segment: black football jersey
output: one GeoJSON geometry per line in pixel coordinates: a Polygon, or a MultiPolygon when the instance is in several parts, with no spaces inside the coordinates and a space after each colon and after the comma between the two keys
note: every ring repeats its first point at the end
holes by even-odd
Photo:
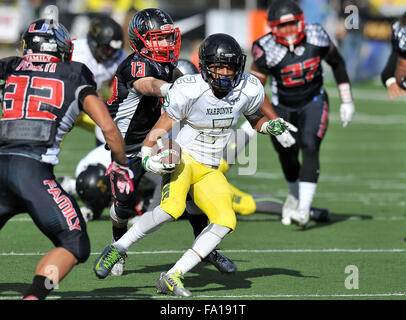
{"type": "Polygon", "coordinates": [[[320,93],[323,85],[323,80],[322,59],[326,57],[330,47],[331,41],[325,30],[318,24],[306,24],[305,32],[307,34],[300,44],[296,46],[293,52],[289,51],[288,47],[276,42],[271,32],[254,41],[252,48],[252,54],[255,64],[259,67],[261,71],[271,76],[272,102],[275,106],[281,104],[294,108],[299,107],[307,103],[315,96],[320,93]]]}
{"type": "Polygon", "coordinates": [[[75,103],[78,99],[81,90],[87,87],[93,87],[96,91],[96,86],[91,71],[83,64],[78,62],[50,63],[32,63],[21,57],[8,57],[0,60],[0,79],[5,81],[3,92],[2,109],[2,117],[0,123],[0,154],[16,154],[25,156],[54,165],[58,163],[58,155],[60,151],[60,144],[65,134],[70,131],[82,107],[80,103],[75,103]]]}
{"type": "Polygon", "coordinates": [[[406,26],[401,26],[399,22],[397,20],[392,26],[392,47],[401,57],[406,59],[406,26]]]}
{"type": "Polygon", "coordinates": [[[134,90],[132,87],[133,82],[144,77],[152,77],[163,80],[168,82],[172,82],[173,71],[176,67],[176,63],[158,63],[154,61],[133,53],[126,58],[118,67],[114,78],[112,98],[107,103],[110,113],[124,137],[127,154],[129,155],[140,150],[143,140],[159,118],[161,114],[161,107],[162,99],[157,97],[149,96],[145,96],[134,90]]]}

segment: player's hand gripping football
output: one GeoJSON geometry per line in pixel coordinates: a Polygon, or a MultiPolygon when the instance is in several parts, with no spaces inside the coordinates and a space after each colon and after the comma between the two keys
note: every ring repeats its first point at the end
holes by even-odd
{"type": "Polygon", "coordinates": [[[298,130],[295,126],[281,118],[275,118],[277,119],[270,120],[266,129],[268,133],[274,135],[278,141],[283,147],[287,148],[291,146],[297,142],[289,131],[295,132],[299,131],[298,130]]]}
{"type": "Polygon", "coordinates": [[[162,163],[162,159],[169,156],[169,151],[167,150],[158,153],[152,156],[152,148],[147,147],[143,146],[141,150],[142,161],[142,165],[144,169],[153,173],[163,175],[174,171],[176,164],[172,163],[162,163]]]}
{"type": "Polygon", "coordinates": [[[134,190],[132,179],[134,175],[132,171],[128,165],[123,165],[113,161],[109,166],[105,173],[106,177],[109,174],[112,187],[112,192],[114,196],[118,190],[119,194],[120,193],[128,194],[134,190]]]}

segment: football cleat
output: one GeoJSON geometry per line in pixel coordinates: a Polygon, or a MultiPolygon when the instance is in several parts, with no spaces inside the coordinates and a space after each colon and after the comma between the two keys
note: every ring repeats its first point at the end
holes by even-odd
{"type": "Polygon", "coordinates": [[[298,199],[291,194],[288,194],[287,198],[286,199],[282,208],[282,217],[281,221],[283,225],[290,225],[292,221],[291,220],[291,216],[293,213],[297,208],[298,203],[298,199]]]}
{"type": "Polygon", "coordinates": [[[310,213],[310,219],[319,222],[326,222],[330,220],[330,211],[327,209],[315,208],[311,208],[310,213]]]}
{"type": "Polygon", "coordinates": [[[57,180],[63,189],[68,193],[73,196],[77,196],[78,195],[76,191],[76,179],[72,178],[68,176],[63,176],[59,178],[57,178],[57,180]]]}
{"type": "Polygon", "coordinates": [[[125,258],[127,258],[127,254],[123,254],[125,255],[121,258],[119,260],[113,267],[111,270],[111,275],[115,276],[119,276],[123,275],[123,274],[125,267],[125,258]]]}
{"type": "Polygon", "coordinates": [[[93,220],[94,214],[92,210],[90,208],[86,207],[81,207],[80,210],[85,221],[88,222],[93,220]]]}
{"type": "Polygon", "coordinates": [[[237,267],[235,263],[233,261],[222,254],[215,250],[211,251],[208,256],[203,259],[206,263],[210,263],[216,267],[221,273],[233,273],[237,271],[237,267]]]}
{"type": "Polygon", "coordinates": [[[292,210],[291,213],[290,219],[294,222],[298,224],[299,226],[304,227],[306,226],[310,219],[309,211],[308,210],[298,209],[296,210],[292,210]]]}
{"type": "Polygon", "coordinates": [[[98,278],[102,279],[106,278],[111,271],[113,267],[121,258],[125,258],[125,253],[120,253],[117,248],[113,245],[112,244],[107,246],[106,246],[100,255],[95,261],[93,269],[95,273],[98,278]]]}
{"type": "Polygon", "coordinates": [[[159,278],[156,283],[156,288],[158,293],[169,294],[174,296],[185,297],[191,297],[192,293],[188,290],[184,288],[184,286],[182,282],[183,276],[180,271],[177,271],[173,274],[161,273],[159,278]]]}

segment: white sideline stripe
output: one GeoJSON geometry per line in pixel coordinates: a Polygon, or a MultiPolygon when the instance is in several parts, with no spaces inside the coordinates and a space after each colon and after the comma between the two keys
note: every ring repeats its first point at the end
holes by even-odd
{"type": "MultiPolygon", "coordinates": [[[[219,250],[219,252],[230,253],[399,253],[406,252],[406,249],[401,249],[397,248],[393,249],[348,249],[330,248],[328,249],[267,249],[259,250],[255,249],[253,250],[249,249],[227,250],[219,250]]],[[[127,254],[130,255],[140,255],[163,254],[177,254],[184,253],[184,250],[162,250],[160,251],[128,251],[127,254]]],[[[11,251],[13,252],[4,252],[0,253],[0,256],[33,256],[44,255],[45,253],[38,252],[26,253],[20,253],[11,251]]],[[[101,254],[101,252],[92,252],[91,255],[97,255],[101,254]]]]}
{"type": "MultiPolygon", "coordinates": [[[[377,221],[390,221],[405,220],[406,216],[371,216],[371,217],[365,220],[366,221],[376,220],[377,221]]],[[[255,214],[251,215],[245,216],[241,215],[237,216],[243,221],[257,221],[268,220],[268,218],[264,217],[255,217],[254,219],[255,214]]],[[[32,222],[32,218],[13,218],[8,221],[11,222],[32,222]]],[[[353,216],[349,215],[348,220],[362,220],[362,217],[353,216]]],[[[269,214],[269,217],[276,217],[278,216],[274,215],[269,214]]]]}
{"type": "MultiPolygon", "coordinates": [[[[354,294],[273,294],[251,295],[194,295],[193,298],[212,298],[216,299],[225,298],[291,298],[335,298],[333,297],[341,298],[360,297],[358,298],[367,297],[395,297],[406,296],[406,293],[402,292],[396,292],[394,293],[376,293],[354,294]]],[[[54,296],[52,295],[47,297],[47,299],[90,299],[101,298],[105,299],[114,298],[118,298],[122,299],[127,298],[140,299],[151,298],[160,300],[175,299],[182,299],[174,296],[166,296],[158,295],[160,296],[140,295],[113,295],[93,296],[89,295],[77,296],[54,296]]],[[[21,299],[21,295],[17,296],[0,296],[0,300],[10,300],[21,299]]]]}

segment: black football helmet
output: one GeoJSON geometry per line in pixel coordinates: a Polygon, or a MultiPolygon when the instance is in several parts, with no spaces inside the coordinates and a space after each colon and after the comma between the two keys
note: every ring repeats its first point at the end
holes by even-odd
{"type": "Polygon", "coordinates": [[[267,12],[267,16],[268,24],[270,28],[272,33],[275,37],[276,41],[291,48],[295,45],[301,42],[305,35],[305,26],[304,15],[302,10],[296,2],[292,0],[274,0],[269,7],[267,12]],[[279,29],[280,25],[286,23],[296,23],[297,25],[296,30],[291,32],[283,32],[279,29]]]}
{"type": "Polygon", "coordinates": [[[79,197],[86,206],[90,208],[93,212],[93,219],[97,218],[103,213],[104,208],[108,207],[111,202],[112,198],[110,180],[108,176],[105,176],[106,169],[100,164],[96,165],[90,165],[83,171],[79,175],[76,180],[76,191],[79,197]]]}
{"type": "Polygon", "coordinates": [[[221,95],[225,95],[239,84],[242,78],[246,61],[246,57],[237,41],[229,35],[221,33],[208,36],[201,44],[199,48],[199,68],[203,78],[210,86],[214,92],[221,95]],[[234,74],[230,77],[230,76],[217,73],[210,70],[210,65],[214,64],[225,64],[229,66],[234,70],[234,74]]]}
{"type": "Polygon", "coordinates": [[[178,62],[177,67],[184,75],[187,74],[195,74],[199,73],[199,71],[197,67],[190,61],[185,59],[178,59],[178,62]]]}
{"type": "Polygon", "coordinates": [[[116,21],[111,18],[107,16],[95,17],[92,21],[91,21],[87,35],[87,39],[89,47],[95,59],[99,62],[105,62],[114,57],[123,46],[123,33],[122,28],[116,21]]]}
{"type": "Polygon", "coordinates": [[[136,53],[155,61],[160,62],[173,62],[178,60],[181,43],[181,36],[179,28],[174,27],[173,20],[167,13],[160,9],[154,8],[149,8],[137,12],[132,18],[128,27],[128,34],[130,46],[136,53]]]}
{"type": "Polygon", "coordinates": [[[34,62],[64,62],[71,61],[73,46],[69,33],[63,25],[52,19],[39,19],[32,22],[23,34],[22,37],[22,52],[25,59],[34,62]]]}

